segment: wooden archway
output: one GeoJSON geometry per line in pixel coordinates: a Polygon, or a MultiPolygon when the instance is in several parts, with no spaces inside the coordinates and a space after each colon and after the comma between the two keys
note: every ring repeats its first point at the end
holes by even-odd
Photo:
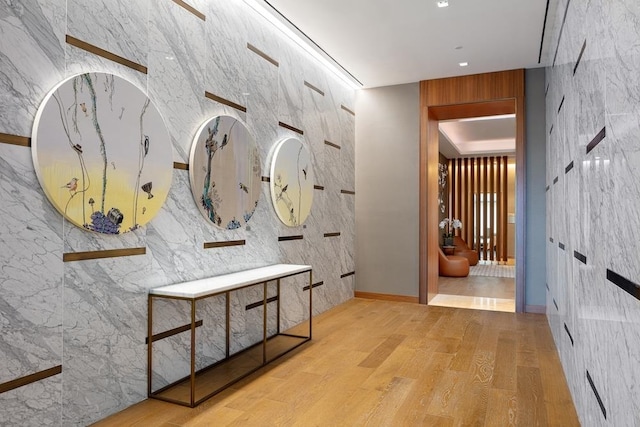
{"type": "Polygon", "coordinates": [[[525,192],[524,69],[516,70],[423,81],[420,84],[421,127],[420,132],[420,167],[419,260],[419,299],[421,304],[427,304],[438,292],[438,239],[439,235],[438,222],[438,122],[442,120],[516,113],[516,168],[518,172],[516,176],[516,312],[524,311],[524,302],[525,218],[525,192]]]}

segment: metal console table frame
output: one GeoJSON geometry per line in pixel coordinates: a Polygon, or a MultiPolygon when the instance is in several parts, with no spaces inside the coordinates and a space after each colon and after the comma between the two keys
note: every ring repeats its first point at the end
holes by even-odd
{"type": "Polygon", "coordinates": [[[269,266],[183,283],[148,290],[148,397],[170,402],[193,408],[231,385],[248,376],[272,361],[311,340],[312,336],[312,267],[308,265],[277,264],[269,266]],[[153,357],[153,343],[158,336],[167,337],[167,332],[153,335],[153,298],[164,298],[191,301],[191,323],[183,328],[177,328],[175,333],[190,331],[190,375],[180,379],[156,391],[152,391],[153,357]],[[245,288],[263,283],[263,341],[230,356],[230,293],[245,288]],[[200,325],[196,320],[196,301],[225,294],[225,314],[226,358],[197,371],[195,367],[196,353],[196,327],[200,325]],[[284,333],[280,329],[280,280],[304,273],[309,273],[309,285],[303,289],[309,291],[309,327],[308,336],[284,333]],[[207,373],[215,373],[216,368],[224,370],[231,361],[248,351],[254,350],[262,344],[262,362],[228,381],[200,398],[196,399],[196,381],[199,375],[207,373]],[[277,281],[277,334],[267,337],[267,283],[273,280],[277,281]],[[267,349],[268,341],[279,336],[293,338],[298,341],[293,346],[271,358],[267,359],[267,349]],[[189,401],[176,399],[162,395],[174,388],[184,388],[188,383],[189,401]]]}

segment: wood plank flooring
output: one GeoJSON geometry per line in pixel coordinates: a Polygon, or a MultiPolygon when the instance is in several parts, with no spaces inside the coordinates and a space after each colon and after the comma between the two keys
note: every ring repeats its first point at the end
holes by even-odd
{"type": "Polygon", "coordinates": [[[100,422],[96,426],[396,426],[579,426],[578,420],[545,315],[478,311],[421,305],[408,303],[355,298],[315,318],[313,340],[210,399],[193,409],[155,400],[146,400],[100,422]]]}

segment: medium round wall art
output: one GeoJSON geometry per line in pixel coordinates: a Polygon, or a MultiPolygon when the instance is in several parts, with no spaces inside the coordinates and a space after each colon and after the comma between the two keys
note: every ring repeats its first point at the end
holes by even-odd
{"type": "Polygon", "coordinates": [[[279,142],[274,149],[270,174],[270,185],[272,202],[277,215],[285,225],[293,227],[303,224],[310,213],[313,200],[314,182],[310,152],[301,141],[295,138],[288,138],[279,142]]]}
{"type": "Polygon", "coordinates": [[[205,122],[199,129],[191,146],[189,174],[192,192],[198,208],[205,218],[218,227],[225,229],[238,229],[249,221],[255,212],[261,191],[261,162],[255,140],[243,123],[231,116],[217,116],[205,122]]]}
{"type": "Polygon", "coordinates": [[[45,98],[36,115],[33,132],[32,155],[37,177],[46,195],[58,211],[71,222],[81,228],[107,234],[117,234],[134,230],[150,221],[159,211],[167,197],[171,183],[173,167],[172,144],[162,118],[147,96],[135,86],[122,78],[107,73],[87,73],[68,78],[57,85],[45,98]]]}

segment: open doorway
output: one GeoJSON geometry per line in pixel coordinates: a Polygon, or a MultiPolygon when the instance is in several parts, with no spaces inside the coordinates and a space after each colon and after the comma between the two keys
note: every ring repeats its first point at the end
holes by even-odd
{"type": "Polygon", "coordinates": [[[430,301],[430,305],[509,312],[515,312],[515,239],[516,125],[515,114],[445,120],[439,121],[438,200],[440,238],[438,243],[443,252],[439,262],[461,263],[459,270],[447,268],[441,269],[438,281],[438,294],[430,301]]]}
{"type": "Polygon", "coordinates": [[[518,312],[524,311],[524,209],[525,205],[524,180],[525,172],[524,155],[524,70],[508,71],[425,81],[421,82],[420,205],[420,273],[419,296],[420,302],[426,304],[438,294],[439,241],[441,234],[439,227],[438,192],[438,129],[440,121],[465,118],[515,114],[516,126],[516,148],[515,161],[518,172],[516,179],[515,238],[515,305],[518,312]]]}

